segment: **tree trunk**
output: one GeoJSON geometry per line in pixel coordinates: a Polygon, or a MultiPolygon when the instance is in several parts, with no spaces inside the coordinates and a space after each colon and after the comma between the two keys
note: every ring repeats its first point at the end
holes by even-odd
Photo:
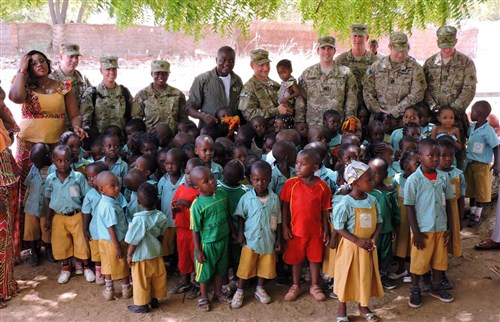
{"type": "Polygon", "coordinates": [[[51,18],[53,25],[56,24],[57,24],[57,18],[54,6],[54,4],[53,0],[47,0],[48,2],[49,9],[51,17],[51,18]]]}
{"type": "Polygon", "coordinates": [[[56,20],[56,24],[61,24],[61,19],[60,19],[61,14],[60,5],[60,0],[55,0],[55,6],[56,20]]]}
{"type": "Polygon", "coordinates": [[[77,21],[75,22],[79,23],[83,22],[82,21],[85,8],[86,2],[87,2],[86,0],[82,0],[80,8],[78,14],[77,21]]]}
{"type": "Polygon", "coordinates": [[[60,23],[63,24],[65,23],[69,0],[63,0],[63,4],[60,13],[60,23]]]}

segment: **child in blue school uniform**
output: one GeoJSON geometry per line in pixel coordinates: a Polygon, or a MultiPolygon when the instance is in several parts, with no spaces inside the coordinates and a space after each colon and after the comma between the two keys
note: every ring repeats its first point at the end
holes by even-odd
{"type": "Polygon", "coordinates": [[[117,198],[120,194],[120,185],[117,176],[109,171],[104,171],[99,173],[96,179],[96,184],[101,195],[101,199],[95,210],[95,215],[97,219],[97,229],[99,237],[99,250],[101,257],[101,271],[105,279],[105,288],[102,293],[106,301],[114,300],[114,295],[113,280],[120,280],[122,288],[122,298],[128,298],[132,297],[132,288],[129,282],[130,271],[125,256],[125,247],[124,238],[128,228],[127,221],[121,205],[117,198]]]}
{"type": "Polygon", "coordinates": [[[404,203],[412,234],[411,260],[410,269],[412,284],[408,303],[410,307],[417,308],[422,305],[420,282],[420,277],[432,270],[432,283],[430,295],[444,302],[453,302],[453,297],[443,288],[442,277],[448,266],[447,245],[450,237],[452,224],[451,215],[450,200],[454,195],[447,174],[436,170],[439,164],[439,148],[436,141],[428,138],[418,142],[418,153],[421,165],[407,180],[404,189],[404,203]],[[443,203],[443,195],[446,200],[446,209],[443,203]]]}
{"type": "Polygon", "coordinates": [[[271,299],[263,287],[266,279],[274,279],[276,275],[276,252],[281,250],[281,205],[278,195],[268,189],[271,176],[271,166],[263,161],[257,161],[252,165],[250,179],[254,188],[244,194],[240,200],[232,217],[238,218],[238,241],[243,245],[237,273],[239,278],[238,288],[232,299],[231,307],[236,309],[241,307],[243,303],[245,280],[258,276],[257,285],[254,295],[257,300],[264,304],[270,303],[271,299]]]}
{"type": "Polygon", "coordinates": [[[147,178],[145,174],[137,168],[134,168],[129,170],[123,179],[123,184],[127,191],[129,195],[128,203],[126,204],[125,211],[125,216],[127,220],[127,224],[131,222],[133,218],[133,214],[142,210],[138,202],[137,190],[142,183],[147,182],[147,178]]]}
{"type": "Polygon", "coordinates": [[[122,185],[122,181],[124,176],[128,170],[128,165],[125,161],[121,159],[120,154],[120,139],[117,135],[113,134],[105,134],[102,139],[103,145],[103,151],[105,156],[100,161],[105,162],[108,167],[110,172],[117,176],[121,189],[122,185]]]}
{"type": "Polygon", "coordinates": [[[138,201],[143,210],[135,213],[131,222],[124,241],[129,244],[127,254],[127,263],[131,266],[134,295],[134,305],[128,306],[128,310],[135,313],[145,313],[149,312],[149,305],[153,308],[158,308],[158,299],[166,296],[167,290],[167,276],[162,257],[162,253],[161,242],[159,241],[165,230],[167,223],[167,218],[161,211],[156,210],[156,206],[158,195],[156,187],[149,183],[145,182],[139,186],[137,191],[138,201]]]}
{"type": "MultiPolygon", "coordinates": [[[[213,161],[214,152],[213,148],[214,142],[210,136],[206,135],[199,135],[195,141],[194,153],[201,159],[214,175],[216,180],[219,180],[223,178],[222,173],[223,169],[221,165],[213,161]]],[[[239,133],[241,131],[241,127],[240,129],[239,133]]]]}
{"type": "Polygon", "coordinates": [[[38,143],[32,146],[30,153],[30,159],[33,164],[23,184],[27,187],[25,195],[24,206],[25,219],[24,222],[24,233],[23,240],[30,244],[31,254],[29,261],[30,266],[39,266],[39,241],[43,242],[47,259],[54,262],[52,254],[51,237],[50,232],[44,230],[45,223],[47,218],[46,214],[45,193],[45,182],[48,175],[48,169],[51,164],[49,147],[43,143],[38,143]]]}
{"type": "Polygon", "coordinates": [[[51,232],[52,248],[54,259],[62,261],[62,269],[58,279],[58,283],[63,284],[67,283],[71,275],[70,269],[69,260],[73,256],[77,259],[83,261],[83,274],[88,282],[93,282],[95,279],[95,275],[89,266],[90,251],[83,232],[83,218],[81,210],[83,198],[89,189],[85,178],[82,174],[71,169],[71,151],[69,147],[64,145],[59,145],[54,150],[52,160],[56,167],[56,172],[48,175],[46,180],[45,189],[45,193],[47,208],[47,219],[45,225],[45,230],[51,232]]]}

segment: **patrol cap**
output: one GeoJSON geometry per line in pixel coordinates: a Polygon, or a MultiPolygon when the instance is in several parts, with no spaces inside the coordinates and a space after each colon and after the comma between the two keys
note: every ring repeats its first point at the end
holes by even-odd
{"type": "Polygon", "coordinates": [[[165,72],[170,73],[170,63],[166,62],[168,61],[160,60],[156,60],[151,62],[151,72],[165,72]]]}
{"type": "Polygon", "coordinates": [[[261,49],[255,49],[250,52],[251,62],[257,64],[257,65],[261,65],[265,63],[271,62],[271,60],[269,58],[269,52],[265,50],[261,49]]]}
{"type": "Polygon", "coordinates": [[[100,67],[103,69],[119,68],[118,65],[118,57],[112,56],[104,56],[100,58],[100,67]]]}
{"type": "Polygon", "coordinates": [[[439,28],[436,33],[438,38],[437,43],[439,48],[452,48],[456,45],[457,41],[456,35],[457,33],[457,29],[452,26],[446,25],[439,28]]]}
{"type": "Polygon", "coordinates": [[[352,25],[351,26],[351,35],[365,36],[368,35],[368,26],[365,24],[354,24],[352,25]]]}
{"type": "Polygon", "coordinates": [[[395,32],[390,35],[390,44],[392,48],[393,49],[399,52],[404,51],[408,52],[407,51],[409,50],[408,39],[407,35],[405,33],[401,32],[395,32]]]}
{"type": "Polygon", "coordinates": [[[321,48],[326,46],[330,46],[335,49],[335,38],[331,36],[325,36],[327,37],[322,37],[318,39],[318,48],[321,48]]]}
{"type": "Polygon", "coordinates": [[[60,52],[63,54],[71,56],[72,55],[81,55],[80,53],[80,49],[79,45],[75,44],[61,44],[60,48],[60,52]]]}

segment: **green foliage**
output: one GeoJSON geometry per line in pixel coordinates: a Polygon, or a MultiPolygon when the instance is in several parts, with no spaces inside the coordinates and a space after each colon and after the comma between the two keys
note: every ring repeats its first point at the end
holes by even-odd
{"type": "Polygon", "coordinates": [[[413,28],[425,28],[427,24],[431,23],[439,25],[450,23],[456,24],[470,16],[471,10],[475,4],[485,2],[485,0],[348,0],[299,0],[304,21],[313,21],[315,27],[321,34],[336,33],[341,39],[349,36],[349,26],[354,23],[365,23],[369,25],[370,34],[376,36],[390,33],[394,31],[405,31],[410,33],[413,28]]]}
{"type": "MultiPolygon", "coordinates": [[[[8,23],[15,22],[25,23],[28,22],[39,22],[52,23],[48,4],[48,0],[0,0],[0,21],[8,23]]],[[[78,12],[83,1],[81,0],[69,0],[69,3],[66,16],[66,22],[77,21],[78,12]]],[[[85,8],[83,16],[83,22],[87,19],[92,11],[96,9],[97,5],[97,0],[85,0],[85,8]]]]}

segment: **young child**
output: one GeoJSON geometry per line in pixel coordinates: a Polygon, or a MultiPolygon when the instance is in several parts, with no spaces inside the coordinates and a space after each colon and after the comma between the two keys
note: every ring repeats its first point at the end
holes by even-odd
{"type": "Polygon", "coordinates": [[[389,114],[382,114],[381,121],[383,122],[385,131],[384,142],[389,142],[391,136],[393,131],[397,129],[399,125],[399,119],[393,117],[389,114]]]}
{"type": "Polygon", "coordinates": [[[391,279],[389,279],[389,266],[393,261],[392,243],[396,239],[400,223],[400,215],[396,197],[396,190],[390,185],[383,183],[387,176],[387,164],[381,157],[370,160],[368,164],[373,173],[375,187],[369,194],[376,199],[380,210],[379,214],[383,221],[380,228],[376,244],[382,285],[385,289],[390,290],[396,288],[396,283],[391,279]]]}
{"type": "Polygon", "coordinates": [[[265,118],[261,116],[255,116],[250,120],[250,125],[255,133],[255,135],[252,141],[250,151],[255,154],[260,158],[262,157],[262,150],[265,138],[267,131],[267,122],[265,118]]]}
{"type": "Polygon", "coordinates": [[[367,144],[379,142],[383,142],[384,140],[384,126],[382,122],[377,120],[374,120],[368,124],[367,129],[367,144]]]}
{"type": "Polygon", "coordinates": [[[157,154],[157,169],[153,176],[152,176],[155,180],[159,182],[159,180],[163,177],[165,173],[165,169],[164,166],[168,149],[164,148],[162,149],[160,149],[157,154]]]}
{"type": "Polygon", "coordinates": [[[319,154],[322,161],[320,169],[315,172],[315,176],[316,176],[323,180],[328,186],[332,192],[337,191],[337,173],[330,169],[325,166],[324,161],[328,156],[328,152],[326,147],[323,143],[319,142],[311,142],[304,147],[304,150],[311,149],[315,150],[319,154]]]}
{"type": "Polygon", "coordinates": [[[276,135],[278,133],[285,129],[293,129],[294,127],[294,120],[292,116],[280,114],[275,117],[274,126],[274,131],[276,135]]]}
{"type": "MultiPolygon", "coordinates": [[[[244,185],[240,183],[245,178],[245,170],[243,162],[235,159],[226,164],[223,170],[223,179],[217,181],[217,186],[226,192],[228,198],[227,206],[228,214],[232,217],[233,223],[233,227],[237,233],[239,225],[237,218],[233,215],[240,199],[249,189],[244,185]]],[[[236,289],[237,281],[236,273],[238,269],[238,266],[241,254],[241,245],[234,242],[230,243],[229,248],[230,263],[233,273],[232,280],[223,286],[223,293],[228,294],[236,289]]]]}
{"type": "Polygon", "coordinates": [[[208,283],[214,276],[214,294],[211,300],[226,304],[228,300],[222,292],[222,282],[228,271],[229,257],[229,236],[233,231],[231,221],[227,211],[227,194],[221,189],[216,189],[216,180],[214,176],[207,167],[202,167],[198,166],[193,169],[190,174],[193,185],[200,193],[191,206],[191,225],[190,227],[193,232],[193,238],[195,254],[196,281],[200,283],[200,288],[201,296],[198,302],[198,308],[202,311],[207,312],[210,308],[208,298],[208,283]]]}
{"type": "Polygon", "coordinates": [[[377,249],[376,244],[382,221],[378,204],[375,198],[369,194],[374,188],[374,173],[366,164],[353,160],[346,168],[343,176],[347,184],[351,185],[351,192],[345,196],[341,200],[335,207],[334,226],[337,233],[341,237],[337,247],[337,252],[335,260],[334,285],[334,291],[338,296],[339,304],[337,312],[337,321],[348,321],[346,301],[358,301],[360,314],[368,321],[379,321],[378,317],[368,308],[369,298],[376,296],[381,298],[384,294],[379,273],[377,259],[377,249]]]}
{"type": "Polygon", "coordinates": [[[138,134],[146,132],[146,126],[143,120],[142,120],[138,118],[134,118],[127,123],[125,127],[126,141],[127,143],[122,147],[121,152],[121,156],[123,156],[127,161],[131,157],[133,153],[132,148],[132,142],[133,142],[132,138],[134,134],[138,134]]]}
{"type": "Polygon", "coordinates": [[[157,160],[156,156],[155,156],[148,154],[144,154],[136,159],[135,163],[135,167],[142,172],[143,172],[146,177],[148,182],[156,186],[158,182],[155,178],[154,173],[155,175],[158,165],[157,160]]]}
{"type": "Polygon", "coordinates": [[[158,190],[160,198],[160,208],[167,218],[167,229],[165,230],[162,242],[163,255],[170,270],[176,268],[172,264],[172,258],[169,258],[175,253],[175,230],[176,230],[172,212],[172,199],[175,192],[184,180],[183,181],[184,175],[182,169],[184,168],[186,157],[183,151],[177,148],[173,148],[168,151],[166,157],[164,165],[165,174],[160,180],[158,184],[158,190]]]}
{"type": "Polygon", "coordinates": [[[362,125],[360,120],[356,117],[350,117],[344,121],[341,127],[341,132],[343,137],[349,134],[353,134],[359,138],[359,140],[362,140],[363,133],[362,130],[362,125]]]}
{"type": "Polygon", "coordinates": [[[172,129],[166,123],[162,122],[161,122],[156,125],[156,126],[153,131],[153,133],[155,136],[157,140],[159,149],[163,149],[168,148],[171,141],[173,137],[172,129]]]}
{"type": "Polygon", "coordinates": [[[327,147],[331,156],[331,163],[333,167],[338,159],[338,150],[341,144],[342,136],[339,132],[341,124],[341,117],[339,113],[335,110],[327,110],[323,115],[323,126],[327,128],[329,132],[328,139],[327,147]]]}
{"type": "Polygon", "coordinates": [[[466,197],[470,199],[470,211],[471,217],[468,226],[474,228],[478,226],[481,222],[482,209],[487,203],[491,202],[491,197],[492,179],[490,167],[491,161],[494,155],[493,172],[496,176],[500,171],[500,156],[498,146],[500,142],[493,129],[487,122],[487,118],[491,111],[491,105],[486,101],[478,101],[472,106],[471,119],[473,121],[469,129],[469,139],[466,150],[466,164],[465,177],[467,185],[466,193],[466,197]]]}
{"type": "Polygon", "coordinates": [[[255,133],[250,125],[246,124],[241,126],[240,126],[237,133],[234,138],[234,141],[243,144],[249,151],[251,148],[252,143],[254,136],[255,138],[255,133]]]}
{"type": "Polygon", "coordinates": [[[326,145],[328,144],[329,140],[328,141],[329,135],[329,131],[326,127],[317,125],[314,125],[309,127],[308,134],[308,142],[313,142],[318,141],[323,143],[326,145]]]}
{"type": "Polygon", "coordinates": [[[128,170],[128,164],[120,158],[120,139],[117,135],[113,134],[108,134],[103,136],[103,145],[104,157],[100,161],[105,162],[108,167],[110,172],[117,176],[121,190],[123,177],[127,172],[128,170]]]}
{"type": "Polygon", "coordinates": [[[288,265],[292,265],[292,272],[293,284],[284,298],[285,301],[295,301],[300,294],[300,276],[302,263],[307,258],[310,263],[311,279],[310,295],[317,301],[324,301],[326,298],[319,285],[320,266],[323,259],[323,247],[329,240],[328,218],[331,207],[331,193],[326,183],[313,174],[321,167],[321,160],[319,154],[313,150],[303,150],[297,155],[296,170],[297,176],[286,181],[280,195],[282,202],[283,226],[283,237],[287,241],[283,259],[288,265]]]}
{"type": "Polygon", "coordinates": [[[439,149],[436,141],[429,139],[424,139],[418,143],[418,153],[421,165],[407,180],[405,185],[404,202],[412,234],[412,242],[410,270],[412,281],[408,303],[410,307],[417,308],[421,306],[420,276],[426,274],[432,267],[432,284],[430,295],[444,302],[452,302],[453,298],[443,287],[441,281],[443,273],[448,268],[447,245],[450,237],[452,221],[451,222],[450,200],[454,194],[446,174],[436,170],[439,164],[439,149]],[[443,203],[443,194],[446,200],[446,209],[443,203]]]}
{"type": "MultiPolygon", "coordinates": [[[[402,122],[403,126],[408,125],[406,124],[412,123],[417,124],[418,127],[420,127],[420,121],[421,117],[420,110],[417,106],[413,105],[406,108],[402,118],[402,122]]],[[[388,143],[392,146],[393,150],[396,150],[400,141],[404,134],[403,132],[403,128],[399,128],[392,131],[388,143]]]]}
{"type": "Polygon", "coordinates": [[[44,229],[47,218],[46,214],[47,206],[45,203],[45,184],[48,173],[48,169],[51,164],[49,148],[46,144],[40,143],[34,144],[30,152],[30,159],[33,164],[23,184],[27,188],[25,193],[24,210],[25,215],[24,222],[24,236],[23,240],[29,243],[31,251],[31,255],[29,261],[30,266],[34,267],[39,265],[39,240],[44,244],[46,256],[49,261],[54,261],[52,254],[51,237],[50,232],[44,229]]]}
{"type": "MultiPolygon", "coordinates": [[[[465,178],[462,171],[452,165],[455,158],[455,149],[453,139],[445,136],[438,140],[440,156],[438,170],[439,170],[448,174],[448,179],[453,189],[454,195],[450,200],[452,222],[450,240],[448,244],[448,252],[454,257],[458,257],[462,256],[462,246],[460,237],[460,233],[462,226],[461,222],[464,214],[464,199],[466,188],[465,178]]],[[[445,289],[448,290],[453,288],[453,284],[449,281],[444,272],[442,282],[445,289]]]]}
{"type": "Polygon", "coordinates": [[[455,112],[453,108],[449,106],[442,106],[439,111],[437,117],[440,123],[440,124],[433,127],[430,137],[436,140],[443,136],[450,136],[455,142],[455,147],[458,151],[462,150],[463,146],[461,142],[460,133],[459,129],[455,125],[455,112]]]}
{"type": "Polygon", "coordinates": [[[417,105],[420,111],[421,120],[420,118],[421,134],[422,138],[426,138],[430,137],[432,130],[435,125],[432,123],[430,123],[430,121],[432,114],[428,104],[424,102],[422,102],[417,105]]]}
{"type": "Polygon", "coordinates": [[[85,158],[88,162],[92,163],[102,159],[104,157],[102,141],[102,137],[100,136],[90,143],[90,151],[86,154],[84,154],[89,156],[85,158]]]}
{"type": "Polygon", "coordinates": [[[292,142],[284,141],[279,141],[274,144],[272,149],[272,153],[276,161],[272,165],[272,177],[270,182],[269,187],[272,191],[279,195],[286,181],[290,178],[295,176],[295,169],[293,168],[296,158],[296,151],[295,147],[292,142]]]}
{"type": "Polygon", "coordinates": [[[199,285],[190,282],[190,275],[195,272],[194,263],[194,251],[193,234],[190,228],[190,208],[193,202],[200,193],[193,186],[190,174],[193,169],[198,166],[204,166],[203,160],[197,158],[188,159],[184,172],[184,181],[176,190],[172,200],[172,212],[175,222],[175,226],[177,227],[176,236],[178,255],[178,268],[181,275],[181,279],[177,283],[171,290],[171,293],[176,294],[188,291],[186,298],[193,299],[198,297],[200,292],[199,285]]]}
{"type": "Polygon", "coordinates": [[[242,144],[238,142],[236,142],[230,146],[227,150],[228,161],[229,160],[238,160],[242,163],[243,163],[247,155],[247,148],[242,144]]]}
{"type": "Polygon", "coordinates": [[[126,251],[124,240],[128,227],[124,212],[119,201],[117,199],[120,193],[120,187],[118,177],[109,171],[104,171],[99,173],[96,179],[96,184],[101,195],[101,199],[98,204],[94,212],[97,220],[97,228],[99,239],[99,250],[101,257],[101,271],[105,279],[105,288],[102,293],[105,300],[109,301],[114,299],[114,295],[113,280],[120,280],[122,288],[122,297],[126,299],[132,297],[132,288],[129,281],[130,270],[124,255],[126,251]]]}
{"type": "Polygon", "coordinates": [[[146,175],[142,171],[137,168],[131,168],[123,178],[123,184],[126,189],[126,200],[129,200],[126,204],[125,211],[125,216],[128,224],[130,224],[133,219],[134,213],[142,211],[138,201],[137,190],[141,184],[148,181],[146,175]]]}
{"type": "Polygon", "coordinates": [[[199,158],[205,162],[205,164],[215,176],[216,180],[222,179],[222,170],[223,170],[222,166],[214,162],[213,161],[213,148],[214,142],[212,138],[206,135],[201,135],[196,138],[195,143],[195,153],[199,158]]]}
{"type": "MultiPolygon", "coordinates": [[[[83,224],[84,234],[89,244],[91,256],[91,260],[95,263],[95,272],[96,278],[95,280],[97,285],[104,285],[104,277],[101,270],[101,258],[99,250],[99,237],[97,229],[97,220],[94,215],[98,204],[101,198],[101,194],[96,189],[96,178],[99,173],[105,171],[109,170],[104,162],[98,161],[87,166],[87,181],[90,188],[91,188],[85,196],[82,204],[83,224]]],[[[121,204],[124,208],[125,203],[121,204]]]]}
{"type": "Polygon", "coordinates": [[[265,138],[262,150],[262,155],[261,159],[264,160],[266,160],[269,153],[271,153],[272,149],[272,148],[276,142],[276,137],[273,135],[275,134],[267,134],[265,138]]]}
{"type": "Polygon", "coordinates": [[[398,264],[398,268],[396,272],[389,275],[389,278],[395,280],[404,277],[403,282],[411,282],[411,278],[406,267],[405,261],[407,257],[410,257],[411,246],[410,235],[410,227],[404,204],[404,191],[407,178],[416,171],[420,164],[418,154],[415,149],[403,153],[400,159],[400,165],[403,172],[395,174],[392,183],[398,195],[398,204],[400,212],[400,224],[395,244],[395,256],[398,264]]]}
{"type": "Polygon", "coordinates": [[[239,279],[238,288],[232,298],[231,307],[235,309],[240,308],[243,303],[245,281],[258,276],[257,285],[254,295],[256,299],[263,304],[271,303],[271,299],[263,287],[266,279],[274,279],[276,275],[276,257],[275,252],[279,252],[281,248],[281,213],[279,197],[268,188],[271,177],[271,166],[263,161],[257,161],[252,165],[250,178],[253,189],[245,193],[239,201],[233,216],[238,218],[238,240],[243,246],[237,272],[239,279]]]}
{"type": "Polygon", "coordinates": [[[379,157],[383,159],[388,165],[388,173],[387,178],[383,181],[387,184],[390,184],[395,174],[401,172],[401,169],[399,168],[397,163],[394,163],[393,150],[390,144],[383,142],[379,142],[368,145],[366,152],[365,160],[370,160],[379,157]]]}
{"type": "Polygon", "coordinates": [[[67,283],[71,275],[69,261],[72,256],[84,263],[83,274],[88,282],[94,282],[95,275],[89,266],[90,250],[83,232],[83,219],[81,210],[83,198],[89,189],[85,178],[82,174],[71,169],[71,151],[69,147],[64,145],[59,145],[54,149],[52,160],[56,167],[56,172],[48,175],[46,180],[45,189],[45,194],[47,209],[47,219],[45,223],[45,230],[51,232],[52,250],[55,259],[62,261],[62,269],[58,279],[58,283],[63,284],[67,283]]]}
{"type": "Polygon", "coordinates": [[[131,267],[132,275],[133,293],[134,305],[128,306],[128,310],[135,313],[145,313],[149,312],[149,308],[148,303],[153,308],[158,308],[158,299],[166,296],[167,290],[167,276],[162,257],[162,248],[159,240],[165,230],[167,222],[166,216],[160,211],[156,209],[158,194],[155,186],[147,182],[140,185],[137,192],[138,198],[138,202],[143,210],[134,214],[133,219],[125,236],[125,242],[129,244],[127,252],[127,263],[131,267]]]}
{"type": "Polygon", "coordinates": [[[73,170],[81,173],[86,177],[86,166],[91,163],[81,157],[81,141],[79,136],[73,132],[68,131],[63,133],[60,137],[60,145],[66,145],[70,148],[72,156],[72,160],[71,161],[72,165],[71,166],[73,170]]]}
{"type": "Polygon", "coordinates": [[[308,129],[309,131],[308,124],[305,122],[295,122],[295,127],[294,125],[295,130],[299,133],[300,139],[300,148],[302,149],[308,142],[308,129]]]}
{"type": "Polygon", "coordinates": [[[277,72],[281,80],[282,80],[280,88],[278,92],[278,102],[281,104],[285,103],[286,104],[294,110],[295,104],[295,99],[301,95],[301,90],[292,74],[293,71],[291,61],[286,59],[282,59],[277,64],[277,72]]]}

